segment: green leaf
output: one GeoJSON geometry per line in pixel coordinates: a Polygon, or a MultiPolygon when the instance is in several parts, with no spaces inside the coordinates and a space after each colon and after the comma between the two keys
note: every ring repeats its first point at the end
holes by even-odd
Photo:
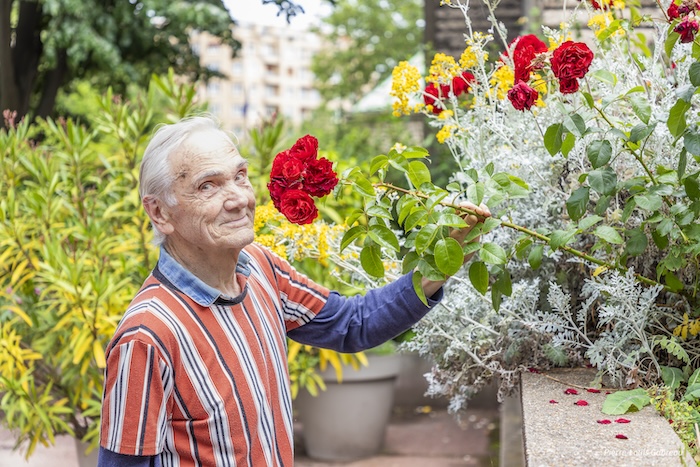
{"type": "Polygon", "coordinates": [[[411,146],[404,149],[400,154],[407,159],[428,158],[429,154],[428,150],[422,147],[415,146],[411,146]]]}
{"type": "Polygon", "coordinates": [[[587,148],[587,156],[594,169],[598,169],[608,163],[612,155],[612,144],[607,140],[600,141],[593,141],[587,148]]]}
{"type": "Polygon", "coordinates": [[[602,220],[603,220],[603,218],[599,216],[595,215],[591,215],[579,221],[578,228],[583,231],[587,230],[589,228],[602,220]]]}
{"type": "Polygon", "coordinates": [[[700,367],[693,372],[693,373],[688,380],[688,386],[690,387],[691,385],[700,384],[700,367]]]}
{"type": "Polygon", "coordinates": [[[372,244],[370,245],[365,245],[361,251],[360,256],[360,261],[363,268],[367,273],[374,277],[380,278],[384,277],[385,270],[384,269],[384,265],[382,261],[379,246],[372,244]]]}
{"type": "Polygon", "coordinates": [[[428,305],[427,298],[423,289],[422,284],[422,275],[419,271],[415,271],[412,276],[412,282],[413,288],[419,298],[426,306],[428,305]]]}
{"type": "Polygon", "coordinates": [[[627,231],[627,235],[626,250],[628,254],[632,256],[636,256],[642,254],[646,249],[648,245],[648,239],[644,231],[640,228],[636,228],[627,231]]]}
{"type": "Polygon", "coordinates": [[[685,376],[680,368],[665,366],[661,366],[661,376],[663,381],[665,385],[672,389],[677,389],[685,379],[685,376]]]}
{"type": "Polygon", "coordinates": [[[389,211],[385,207],[377,205],[372,205],[367,208],[366,212],[367,216],[371,217],[388,219],[392,221],[393,217],[389,211]]]}
{"type": "Polygon", "coordinates": [[[443,273],[449,276],[454,275],[462,266],[464,262],[462,248],[456,240],[450,237],[442,238],[437,241],[434,250],[434,256],[437,267],[443,273]]]}
{"type": "Polygon", "coordinates": [[[391,249],[398,252],[400,248],[397,237],[393,231],[384,225],[378,224],[374,224],[369,227],[368,236],[380,246],[391,249]]]}
{"type": "Polygon", "coordinates": [[[679,39],[680,35],[671,29],[670,29],[667,37],[664,44],[664,49],[667,57],[671,57],[673,48],[679,39]]]}
{"type": "Polygon", "coordinates": [[[602,82],[606,83],[612,86],[615,86],[617,82],[617,76],[607,70],[601,69],[602,70],[597,70],[590,75],[594,78],[602,82]]]}
{"type": "Polygon", "coordinates": [[[645,210],[653,212],[658,210],[663,206],[663,201],[661,197],[657,195],[635,195],[634,198],[636,205],[645,210]]]}
{"type": "Polygon", "coordinates": [[[366,226],[360,225],[351,228],[345,232],[342,238],[340,248],[341,252],[355,240],[366,232],[366,226]]]}
{"type": "Polygon", "coordinates": [[[415,269],[420,261],[420,256],[414,251],[409,251],[404,257],[402,261],[402,274],[406,274],[415,269]]]}
{"type": "Polygon", "coordinates": [[[569,215],[572,220],[577,221],[586,213],[590,191],[588,187],[580,187],[572,193],[566,202],[566,208],[569,215]]]}
{"type": "Polygon", "coordinates": [[[615,192],[617,184],[617,176],[613,169],[608,166],[594,170],[589,173],[588,180],[592,188],[597,192],[603,195],[611,195],[615,192]]]}
{"type": "Polygon", "coordinates": [[[378,170],[386,168],[389,158],[385,155],[378,155],[373,158],[370,165],[370,173],[371,175],[375,174],[378,170]]]}
{"type": "Polygon", "coordinates": [[[575,113],[573,114],[565,114],[563,123],[565,128],[572,134],[577,137],[581,137],[585,134],[587,129],[585,122],[579,114],[575,113]]]}
{"type": "Polygon", "coordinates": [[[651,116],[651,106],[648,101],[646,95],[632,95],[628,96],[633,110],[635,114],[644,124],[648,124],[651,116]]]}
{"type": "Polygon", "coordinates": [[[544,139],[544,143],[545,147],[550,154],[550,155],[554,156],[560,151],[562,144],[564,129],[563,125],[559,123],[549,126],[545,132],[544,139]]]}
{"type": "Polygon", "coordinates": [[[617,391],[607,396],[602,407],[602,412],[609,415],[620,415],[632,411],[636,411],[640,410],[651,403],[651,399],[645,389],[638,388],[630,391],[617,391]]]}
{"type": "Polygon", "coordinates": [[[421,254],[430,247],[432,243],[440,229],[437,225],[433,224],[428,224],[420,229],[416,238],[415,244],[415,248],[418,253],[421,254]]]}
{"type": "Polygon", "coordinates": [[[566,133],[566,134],[562,142],[561,149],[561,153],[566,157],[575,145],[576,140],[576,136],[571,133],[566,133]]]}
{"type": "Polygon", "coordinates": [[[667,126],[672,135],[677,138],[681,135],[686,128],[686,114],[692,105],[684,100],[680,99],[673,105],[670,111],[667,123],[667,126]]]}
{"type": "Polygon", "coordinates": [[[353,186],[354,191],[358,192],[361,196],[373,198],[377,195],[376,194],[374,188],[370,182],[364,177],[360,175],[354,177],[352,186],[353,186]]]}
{"type": "Polygon", "coordinates": [[[697,178],[698,173],[693,176],[686,177],[683,181],[683,185],[685,189],[687,196],[694,201],[700,200],[700,184],[697,178]]]}
{"type": "Polygon", "coordinates": [[[692,63],[689,69],[689,76],[691,84],[696,87],[700,87],[700,62],[696,61],[697,62],[692,63]]]}
{"type": "Polygon", "coordinates": [[[595,229],[595,234],[600,238],[610,243],[615,244],[620,244],[624,243],[623,239],[617,231],[613,227],[606,225],[601,225],[595,229]]]}
{"type": "Polygon", "coordinates": [[[576,233],[576,230],[566,230],[568,231],[560,230],[555,230],[550,237],[550,247],[553,251],[569,243],[574,237],[576,233]]]}
{"type": "Polygon", "coordinates": [[[544,249],[544,245],[540,244],[536,244],[532,249],[529,254],[528,259],[531,269],[535,270],[539,268],[542,262],[544,249]]]}
{"type": "Polygon", "coordinates": [[[419,188],[425,183],[431,183],[431,177],[430,172],[426,165],[421,161],[416,161],[409,162],[409,166],[408,175],[409,179],[415,188],[419,188]]]}
{"type": "Polygon", "coordinates": [[[655,128],[656,124],[648,125],[642,123],[635,126],[631,129],[629,139],[630,142],[637,143],[645,139],[652,133],[655,128]]]}
{"type": "Polygon", "coordinates": [[[507,255],[504,249],[498,245],[494,243],[489,242],[483,244],[480,253],[480,257],[485,263],[492,264],[505,264],[507,261],[507,255]]]}
{"type": "Polygon", "coordinates": [[[469,277],[472,284],[478,292],[483,295],[487,292],[489,283],[489,275],[487,267],[483,262],[477,261],[472,263],[469,269],[469,277]]]}
{"type": "Polygon", "coordinates": [[[697,156],[700,155],[700,134],[696,131],[687,130],[684,134],[684,148],[690,153],[697,156]]]}
{"type": "Polygon", "coordinates": [[[437,224],[441,226],[445,226],[455,228],[463,228],[467,226],[466,221],[460,216],[456,214],[450,213],[441,213],[438,219],[437,224]]]}
{"type": "Polygon", "coordinates": [[[467,188],[467,196],[470,201],[474,204],[478,206],[482,203],[485,191],[485,186],[483,182],[471,183],[467,188]]]}
{"type": "Polygon", "coordinates": [[[407,232],[410,231],[419,225],[426,219],[428,215],[428,211],[420,209],[408,215],[406,219],[404,225],[403,223],[404,228],[407,232]]]}

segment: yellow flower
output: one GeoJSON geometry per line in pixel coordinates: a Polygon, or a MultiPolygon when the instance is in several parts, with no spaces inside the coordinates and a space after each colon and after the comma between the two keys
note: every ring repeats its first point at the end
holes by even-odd
{"type": "Polygon", "coordinates": [[[407,61],[401,61],[392,72],[392,88],[389,94],[397,99],[392,103],[393,109],[394,116],[411,115],[411,108],[409,105],[409,96],[420,90],[420,81],[421,75],[417,68],[412,65],[407,61]]]}
{"type": "MultiPolygon", "coordinates": [[[[603,13],[598,14],[591,17],[588,22],[588,27],[593,30],[596,36],[599,36],[601,32],[605,30],[610,26],[614,19],[612,12],[608,11],[603,13]]],[[[624,35],[624,30],[618,25],[617,30],[611,35],[624,35]]]]}
{"type": "Polygon", "coordinates": [[[461,70],[452,56],[438,52],[433,59],[429,71],[429,76],[426,78],[426,82],[432,82],[438,84],[440,83],[445,84],[451,83],[452,78],[460,74],[461,70]]]}
{"type": "Polygon", "coordinates": [[[512,88],[514,84],[514,71],[510,66],[503,64],[492,75],[489,82],[490,82],[491,88],[490,92],[496,92],[496,98],[500,100],[506,99],[508,90],[512,88]]]}
{"type": "Polygon", "coordinates": [[[440,144],[444,144],[453,134],[454,130],[458,128],[454,125],[445,125],[436,135],[437,140],[440,144]]]}
{"type": "Polygon", "coordinates": [[[471,68],[476,66],[480,63],[488,60],[488,53],[482,50],[476,49],[470,45],[465,49],[460,58],[459,66],[463,69],[471,68]]]}
{"type": "Polygon", "coordinates": [[[256,236],[256,243],[266,247],[279,256],[284,259],[287,259],[286,250],[283,244],[280,243],[274,234],[264,234],[256,236]]]}
{"type": "Polygon", "coordinates": [[[441,112],[438,117],[439,120],[445,120],[453,116],[454,112],[452,110],[446,109],[441,112]]]}

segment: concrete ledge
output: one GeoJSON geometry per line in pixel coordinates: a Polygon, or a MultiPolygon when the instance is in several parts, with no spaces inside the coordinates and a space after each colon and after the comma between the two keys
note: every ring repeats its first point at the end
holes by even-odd
{"type": "Polygon", "coordinates": [[[596,373],[587,369],[560,369],[549,371],[545,374],[523,373],[521,389],[522,425],[526,465],[530,467],[612,465],[619,467],[654,467],[697,466],[667,421],[649,406],[638,412],[617,416],[607,416],[600,411],[606,396],[604,391],[600,393],[590,393],[576,386],[589,387],[596,373]],[[566,395],[565,390],[570,387],[577,389],[579,395],[566,395]],[[622,417],[631,421],[617,424],[615,420],[622,417]],[[579,400],[584,400],[589,404],[585,406],[574,405],[579,400]],[[596,423],[603,418],[613,422],[609,424],[596,423]],[[616,439],[617,434],[625,435],[627,439],[616,439]]]}

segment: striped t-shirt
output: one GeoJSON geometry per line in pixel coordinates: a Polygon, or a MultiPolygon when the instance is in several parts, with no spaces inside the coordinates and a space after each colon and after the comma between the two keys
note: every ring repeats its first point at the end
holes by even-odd
{"type": "Polygon", "coordinates": [[[101,427],[101,447],[116,453],[141,456],[159,455],[162,466],[272,466],[293,465],[293,421],[286,355],[286,332],[308,322],[322,309],[330,292],[297,272],[287,263],[254,243],[243,250],[239,259],[238,279],[243,293],[233,299],[222,296],[182,268],[163,249],[158,265],[132,302],[107,349],[107,365],[101,427]]]}

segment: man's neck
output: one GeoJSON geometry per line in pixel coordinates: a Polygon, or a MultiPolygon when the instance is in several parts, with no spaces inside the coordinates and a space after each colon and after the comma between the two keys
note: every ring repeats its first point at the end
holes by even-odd
{"type": "Polygon", "coordinates": [[[170,256],[185,268],[206,284],[218,290],[229,297],[236,297],[242,292],[236,276],[236,270],[238,258],[240,251],[229,251],[219,252],[215,255],[207,255],[204,251],[196,252],[181,249],[167,243],[164,246],[170,256]]]}

